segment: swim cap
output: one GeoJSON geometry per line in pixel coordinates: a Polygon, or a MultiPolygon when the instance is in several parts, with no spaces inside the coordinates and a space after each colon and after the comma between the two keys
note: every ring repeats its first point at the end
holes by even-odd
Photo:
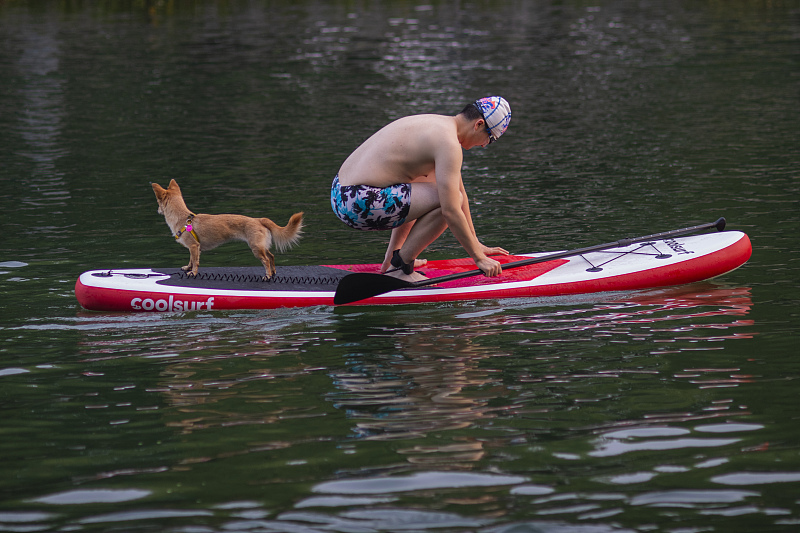
{"type": "Polygon", "coordinates": [[[509,103],[503,98],[499,96],[490,96],[492,97],[481,98],[473,103],[481,112],[492,135],[494,140],[498,139],[507,129],[511,118],[511,112],[509,103]]]}

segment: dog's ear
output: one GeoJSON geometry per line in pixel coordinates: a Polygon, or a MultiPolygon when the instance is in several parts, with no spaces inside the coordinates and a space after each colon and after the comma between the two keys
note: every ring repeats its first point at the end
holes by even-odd
{"type": "Polygon", "coordinates": [[[156,183],[151,183],[152,188],[157,198],[158,199],[159,199],[163,198],[166,193],[166,190],[158,184],[156,183]]]}
{"type": "Polygon", "coordinates": [[[171,179],[170,183],[169,184],[168,189],[171,189],[180,190],[180,189],[175,179],[171,179]]]}

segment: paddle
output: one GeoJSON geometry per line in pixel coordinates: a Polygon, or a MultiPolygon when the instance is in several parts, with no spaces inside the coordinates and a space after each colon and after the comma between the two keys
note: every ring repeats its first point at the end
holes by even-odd
{"type": "MultiPolygon", "coordinates": [[[[478,275],[484,274],[482,270],[477,269],[414,282],[407,281],[383,274],[371,273],[352,273],[342,278],[339,283],[334,298],[334,305],[340,305],[355,302],[399,289],[412,288],[418,288],[478,275]]],[[[725,218],[720,218],[715,222],[639,237],[623,239],[618,241],[554,253],[538,257],[520,260],[502,265],[502,269],[506,270],[607,249],[627,246],[636,243],[679,236],[714,228],[720,231],[724,230],[726,223],[725,218]]]]}

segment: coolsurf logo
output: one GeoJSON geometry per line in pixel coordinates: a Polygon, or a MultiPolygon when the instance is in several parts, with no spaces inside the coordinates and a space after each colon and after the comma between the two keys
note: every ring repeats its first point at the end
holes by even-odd
{"type": "Polygon", "coordinates": [[[693,254],[695,251],[686,250],[682,244],[678,242],[674,239],[670,239],[663,242],[672,249],[677,255],[684,254],[693,254]]]}
{"type": "Polygon", "coordinates": [[[214,297],[210,297],[204,301],[176,300],[172,294],[167,299],[133,298],[130,303],[133,310],[158,311],[164,312],[169,311],[182,311],[211,310],[214,304],[214,297]]]}

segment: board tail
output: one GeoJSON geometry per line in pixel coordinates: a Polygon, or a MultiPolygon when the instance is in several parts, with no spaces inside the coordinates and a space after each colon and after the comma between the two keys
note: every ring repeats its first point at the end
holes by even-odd
{"type": "Polygon", "coordinates": [[[299,212],[291,216],[286,226],[282,227],[276,224],[268,218],[261,218],[259,222],[271,232],[275,246],[281,253],[295,245],[302,234],[303,220],[303,212],[299,212]]]}

